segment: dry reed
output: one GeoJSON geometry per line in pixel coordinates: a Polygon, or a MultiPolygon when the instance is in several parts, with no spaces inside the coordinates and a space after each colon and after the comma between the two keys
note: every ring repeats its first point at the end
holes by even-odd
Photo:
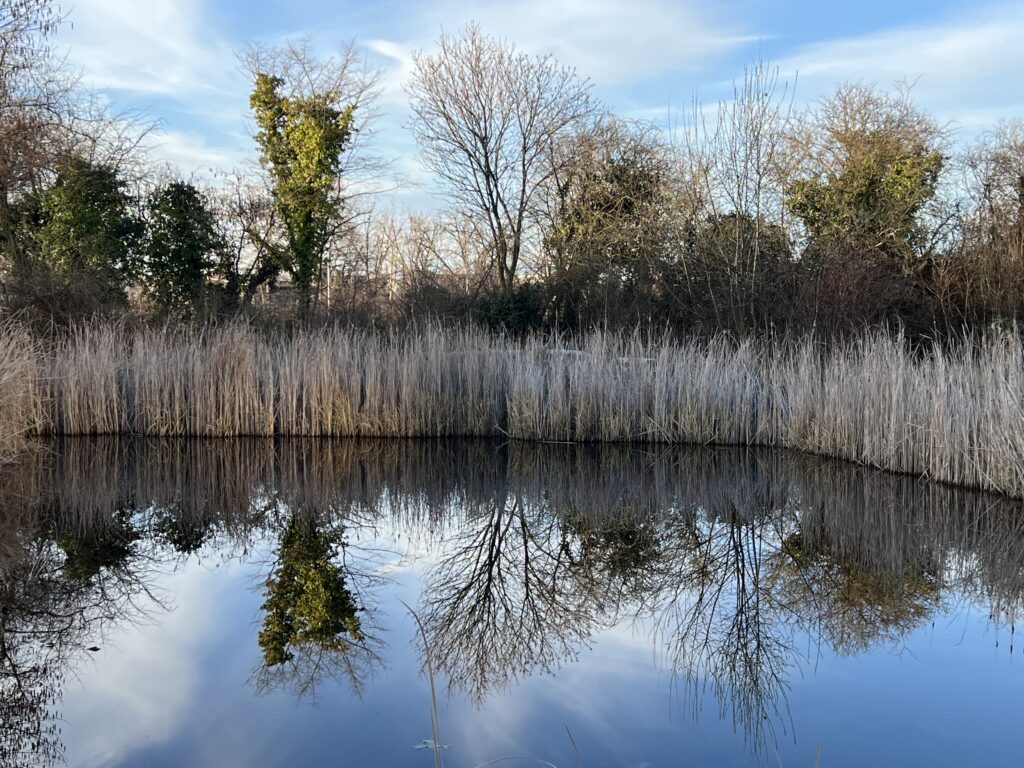
{"type": "Polygon", "coordinates": [[[28,433],[38,426],[39,413],[36,409],[43,403],[44,397],[40,390],[39,349],[28,334],[14,325],[0,323],[0,465],[25,448],[25,439],[28,433]]]}
{"type": "Polygon", "coordinates": [[[994,335],[917,355],[901,338],[877,333],[848,344],[826,347],[810,339],[786,343],[729,340],[645,341],[639,337],[594,333],[573,350],[539,336],[520,343],[474,331],[430,328],[406,335],[327,328],[288,335],[267,335],[241,323],[202,332],[169,328],[129,332],[117,325],[81,326],[42,353],[29,336],[8,326],[0,343],[0,435],[41,434],[137,434],[153,436],[327,436],[406,437],[506,436],[530,441],[687,443],[774,446],[845,459],[874,467],[1017,496],[1024,495],[1024,349],[1018,335],[994,335]]]}

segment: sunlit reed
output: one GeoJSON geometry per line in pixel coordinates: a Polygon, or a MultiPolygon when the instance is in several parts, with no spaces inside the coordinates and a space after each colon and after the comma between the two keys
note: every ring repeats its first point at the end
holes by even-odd
{"type": "Polygon", "coordinates": [[[995,335],[916,353],[900,337],[878,333],[843,345],[823,345],[810,338],[796,342],[646,339],[596,332],[575,345],[540,337],[517,341],[470,330],[428,328],[413,332],[373,332],[328,328],[289,334],[266,334],[241,323],[210,330],[154,329],[129,331],[118,325],[83,325],[42,353],[29,336],[8,327],[0,340],[0,431],[9,447],[18,434],[138,434],[150,436],[212,436],[506,437],[530,441],[684,443],[786,447],[955,484],[1024,496],[1024,349],[1018,335],[995,335]]]}

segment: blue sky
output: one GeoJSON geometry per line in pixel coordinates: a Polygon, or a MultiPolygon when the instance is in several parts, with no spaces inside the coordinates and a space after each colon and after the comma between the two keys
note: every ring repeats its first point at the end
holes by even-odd
{"type": "Polygon", "coordinates": [[[248,85],[234,54],[249,41],[276,42],[307,35],[325,54],[354,39],[384,75],[376,149],[391,159],[416,200],[415,186],[428,180],[415,159],[415,145],[404,125],[409,118],[403,86],[414,50],[429,50],[442,30],[455,31],[469,20],[531,52],[550,52],[592,80],[596,94],[617,113],[666,123],[671,112],[690,103],[695,93],[707,104],[726,96],[745,65],[761,57],[778,66],[784,78],[796,81],[797,103],[813,101],[841,81],[859,81],[885,87],[904,79],[915,82],[914,100],[954,127],[957,137],[966,140],[1003,118],[1024,115],[1024,2],[988,4],[958,0],[861,0],[855,3],[685,0],[448,0],[357,2],[350,0],[75,0],[67,5],[72,23],[57,40],[86,83],[102,91],[115,107],[139,109],[146,117],[161,120],[162,130],[149,141],[154,157],[175,163],[186,174],[206,175],[210,168],[233,169],[253,160],[254,153],[246,119],[248,85]]]}

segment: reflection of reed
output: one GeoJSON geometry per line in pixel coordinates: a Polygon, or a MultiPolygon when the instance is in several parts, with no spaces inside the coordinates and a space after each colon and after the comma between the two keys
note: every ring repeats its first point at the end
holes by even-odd
{"type": "MultiPolygon", "coordinates": [[[[248,542],[256,531],[278,535],[291,510],[302,510],[326,529],[358,538],[362,530],[393,532],[431,552],[420,609],[437,670],[478,700],[532,672],[553,669],[579,651],[600,628],[634,617],[653,627],[668,665],[696,693],[708,689],[753,742],[762,744],[785,709],[786,685],[797,659],[794,633],[808,633],[839,652],[856,653],[877,643],[897,641],[933,613],[949,591],[987,604],[994,615],[1012,619],[1024,603],[1024,517],[1019,501],[794,454],[757,449],[607,445],[538,445],[485,441],[407,441],[292,439],[199,440],[67,438],[24,463],[20,474],[4,476],[8,522],[0,527],[0,543],[16,552],[33,526],[85,532],[119,524],[118,510],[132,510],[140,530],[181,552],[191,552],[213,535],[225,542],[248,542]]],[[[314,677],[299,667],[291,685],[302,688],[314,677]]]]}
{"type": "Polygon", "coordinates": [[[796,514],[808,546],[824,536],[834,556],[872,571],[898,573],[910,563],[941,561],[951,567],[984,572],[984,581],[1014,591],[1024,586],[1018,565],[1024,562],[1024,504],[1004,497],[929,483],[846,464],[770,450],[658,446],[634,447],[612,445],[548,446],[487,441],[275,440],[67,438],[42,448],[0,476],[6,520],[0,532],[7,535],[35,507],[62,515],[62,524],[92,525],[119,508],[154,509],[173,506],[183,514],[241,528],[258,521],[270,505],[279,504],[416,527],[459,527],[461,519],[486,517],[496,503],[518,505],[548,514],[582,516],[593,526],[604,520],[659,520],[693,514],[738,524],[767,515],[796,514]],[[971,553],[972,557],[948,558],[949,551],[971,553]]]}

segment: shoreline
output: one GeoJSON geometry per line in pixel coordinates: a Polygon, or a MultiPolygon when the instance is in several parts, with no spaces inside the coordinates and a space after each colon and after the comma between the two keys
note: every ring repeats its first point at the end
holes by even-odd
{"type": "Polygon", "coordinates": [[[728,445],[782,448],[1015,497],[1024,496],[1024,344],[1017,335],[995,335],[917,355],[900,337],[877,333],[826,348],[813,340],[740,342],[724,337],[698,341],[642,341],[635,335],[592,333],[575,350],[538,337],[517,341],[472,330],[429,328],[408,335],[322,328],[288,336],[268,335],[238,323],[204,331],[167,328],[128,331],[117,325],[84,325],[46,348],[25,333],[9,333],[2,349],[7,374],[0,407],[0,434],[50,436],[115,434],[170,437],[486,437],[545,443],[614,443],[728,445]]]}

